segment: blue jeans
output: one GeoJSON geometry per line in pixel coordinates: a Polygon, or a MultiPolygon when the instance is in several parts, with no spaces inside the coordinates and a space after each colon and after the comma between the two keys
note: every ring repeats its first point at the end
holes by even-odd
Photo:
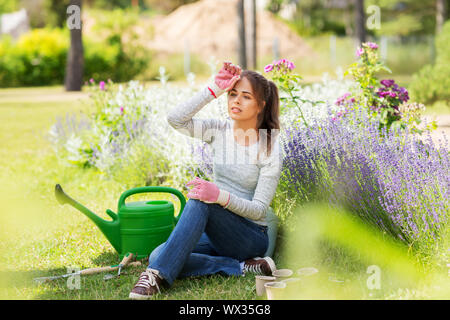
{"type": "Polygon", "coordinates": [[[241,275],[240,262],[253,257],[262,256],[268,247],[267,227],[259,225],[231,212],[217,204],[208,204],[195,199],[189,199],[176,226],[166,242],[157,247],[150,255],[148,268],[157,269],[170,286],[177,277],[198,276],[219,273],[227,275],[241,275]]]}

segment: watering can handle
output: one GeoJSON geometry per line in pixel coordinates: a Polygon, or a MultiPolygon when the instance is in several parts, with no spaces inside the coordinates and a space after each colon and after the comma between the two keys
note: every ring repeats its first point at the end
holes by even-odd
{"type": "Polygon", "coordinates": [[[119,199],[118,207],[118,211],[120,211],[120,208],[125,205],[125,199],[130,196],[134,194],[152,192],[158,192],[171,193],[178,197],[180,201],[180,210],[175,220],[177,222],[183,210],[186,203],[185,197],[184,196],[181,192],[176,189],[170,187],[154,186],[146,186],[142,187],[139,187],[128,190],[123,193],[122,194],[119,199]]]}

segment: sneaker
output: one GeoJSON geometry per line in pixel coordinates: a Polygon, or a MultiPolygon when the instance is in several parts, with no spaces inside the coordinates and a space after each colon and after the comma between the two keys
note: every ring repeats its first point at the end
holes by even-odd
{"type": "Polygon", "coordinates": [[[147,268],[146,271],[142,272],[136,284],[130,293],[129,296],[130,299],[139,300],[150,299],[152,295],[156,293],[160,293],[160,287],[163,281],[163,278],[159,276],[159,271],[153,269],[147,268]]]}
{"type": "Polygon", "coordinates": [[[243,269],[244,273],[249,272],[261,275],[270,276],[271,276],[273,272],[274,270],[275,272],[276,268],[274,261],[269,257],[260,258],[262,257],[258,257],[250,259],[244,261],[244,265],[243,269]]]}

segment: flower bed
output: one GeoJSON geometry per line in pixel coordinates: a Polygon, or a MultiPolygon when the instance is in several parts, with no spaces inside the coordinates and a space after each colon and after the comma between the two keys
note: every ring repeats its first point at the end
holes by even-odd
{"type": "MultiPolygon", "coordinates": [[[[287,60],[278,61],[265,68],[266,73],[278,84],[282,106],[281,120],[282,124],[281,137],[285,155],[282,175],[277,195],[298,205],[314,201],[327,201],[330,205],[344,207],[356,216],[409,245],[417,251],[429,256],[439,250],[448,229],[450,172],[450,160],[447,145],[435,146],[431,138],[423,142],[417,135],[425,132],[417,129],[418,119],[424,106],[416,103],[408,103],[408,93],[391,80],[378,81],[374,75],[382,66],[377,62],[376,45],[367,43],[358,52],[360,61],[351,67],[349,73],[354,75],[354,81],[344,80],[342,74],[334,81],[325,76],[322,82],[307,86],[301,86],[299,76],[293,73],[295,66],[287,60]]],[[[208,145],[178,133],[167,125],[166,116],[168,110],[183,100],[191,97],[199,88],[192,84],[185,88],[174,87],[167,83],[162,69],[161,86],[146,88],[134,80],[125,86],[104,82],[98,85],[92,80],[94,112],[77,121],[72,120],[60,121],[53,126],[51,133],[56,150],[62,161],[84,167],[94,167],[107,177],[120,181],[126,187],[146,185],[166,185],[182,189],[186,181],[194,176],[210,179],[213,170],[208,145]]],[[[226,95],[222,95],[200,111],[198,117],[227,118],[226,95]]]]}

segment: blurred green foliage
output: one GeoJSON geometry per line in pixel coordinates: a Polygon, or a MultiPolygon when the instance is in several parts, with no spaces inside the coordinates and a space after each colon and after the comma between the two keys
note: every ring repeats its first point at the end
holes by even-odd
{"type": "MultiPolygon", "coordinates": [[[[151,52],[142,46],[134,29],[134,27],[139,19],[139,14],[137,10],[129,9],[124,10],[120,9],[115,9],[110,11],[102,11],[102,14],[97,16],[95,29],[101,33],[106,34],[106,44],[117,49],[115,56],[116,60],[113,68],[107,71],[111,74],[110,78],[116,82],[131,80],[137,75],[141,73],[146,69],[151,58],[151,52]]],[[[147,31],[151,33],[152,29],[147,31]]],[[[97,69],[100,70],[107,70],[105,69],[97,69]]]]}
{"type": "Polygon", "coordinates": [[[411,95],[413,99],[419,102],[427,104],[440,100],[445,101],[450,101],[450,21],[447,21],[444,26],[441,32],[436,38],[436,62],[432,65],[427,65],[414,75],[410,88],[411,95]]]}
{"type": "Polygon", "coordinates": [[[17,1],[7,0],[0,0],[0,14],[4,13],[13,12],[17,10],[18,8],[18,3],[17,1]]]}
{"type": "Polygon", "coordinates": [[[57,29],[35,29],[20,38],[17,43],[13,43],[10,37],[3,37],[0,43],[0,86],[5,87],[38,85],[62,83],[64,76],[65,65],[68,43],[68,33],[57,29]]]}
{"type": "MultiPolygon", "coordinates": [[[[24,35],[15,43],[8,37],[3,37],[0,43],[0,87],[8,87],[59,84],[63,83],[69,42],[69,29],[49,28],[42,29],[35,29],[24,35]]],[[[83,41],[85,65],[84,78],[109,79],[119,82],[131,80],[146,67],[151,57],[150,52],[130,46],[126,48],[114,34],[104,41],[98,41],[84,36],[83,41]]]]}
{"type": "Polygon", "coordinates": [[[67,16],[67,8],[70,4],[70,0],[45,0],[43,4],[44,10],[47,14],[46,23],[47,26],[58,27],[64,27],[66,22],[67,16]]]}
{"type": "MultiPolygon", "coordinates": [[[[275,14],[280,14],[284,5],[295,2],[297,10],[289,24],[302,36],[313,36],[325,33],[332,33],[338,35],[345,35],[350,36],[354,34],[355,23],[354,10],[354,1],[349,0],[345,1],[312,0],[292,1],[294,0],[270,0],[267,4],[266,8],[275,14]]],[[[394,35],[403,36],[429,34],[434,34],[436,26],[436,5],[435,0],[431,1],[413,0],[366,0],[364,3],[366,10],[366,18],[372,15],[372,11],[367,11],[368,6],[375,6],[379,8],[380,18],[380,27],[366,30],[368,34],[380,36],[381,35],[394,35]]],[[[449,6],[447,6],[447,16],[449,16],[449,6]]]]}

